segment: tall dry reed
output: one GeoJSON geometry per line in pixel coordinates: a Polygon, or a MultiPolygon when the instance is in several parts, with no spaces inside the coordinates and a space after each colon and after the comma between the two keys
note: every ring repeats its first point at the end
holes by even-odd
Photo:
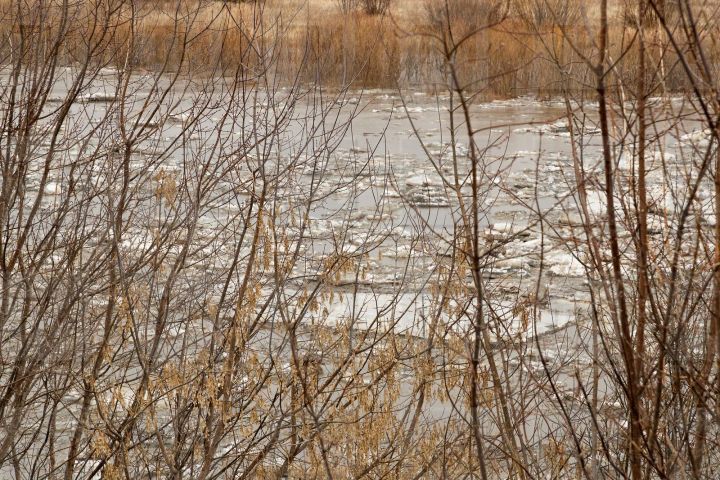
{"type": "MultiPolygon", "coordinates": [[[[204,71],[209,74],[240,69],[263,71],[266,65],[275,64],[275,74],[279,81],[290,83],[297,80],[339,87],[343,86],[392,88],[398,85],[430,89],[447,81],[439,45],[435,38],[442,35],[432,18],[438,11],[432,3],[406,11],[401,15],[371,16],[359,11],[343,13],[338,9],[324,9],[321,14],[310,14],[291,2],[251,3],[228,3],[204,0],[185,0],[174,2],[143,2],[132,5],[124,0],[76,0],[67,9],[68,40],[58,54],[62,63],[70,64],[86,57],[103,64],[120,65],[130,59],[136,68],[172,71],[182,64],[200,74],[204,71]],[[100,26],[98,12],[112,12],[113,24],[100,26]],[[89,45],[107,45],[90,52],[89,45]]],[[[578,20],[578,9],[565,8],[555,15],[526,6],[504,11],[474,8],[466,1],[459,1],[451,14],[451,29],[457,36],[478,29],[457,51],[457,68],[460,80],[488,98],[534,94],[544,96],[564,91],[589,88],[582,81],[590,72],[576,51],[593,56],[593,35],[578,20]],[[576,84],[568,85],[563,71],[572,71],[576,84]],[[483,22],[493,22],[491,27],[483,29],[483,22]]],[[[51,18],[17,17],[11,0],[4,0],[0,5],[0,35],[11,41],[20,30],[33,28],[51,33],[61,25],[63,3],[59,1],[51,18]]],[[[632,43],[633,26],[619,10],[612,28],[611,55],[632,43]]],[[[673,75],[677,62],[672,53],[660,52],[658,58],[668,73],[663,89],[680,90],[687,88],[687,80],[680,73],[673,75]]],[[[633,70],[636,52],[632,46],[616,68],[633,70]]],[[[4,57],[0,44],[0,63],[4,57]]]]}

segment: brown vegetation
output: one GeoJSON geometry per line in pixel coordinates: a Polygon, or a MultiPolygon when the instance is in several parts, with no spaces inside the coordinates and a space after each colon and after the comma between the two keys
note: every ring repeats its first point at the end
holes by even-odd
{"type": "Polygon", "coordinates": [[[720,105],[716,17],[687,0],[668,14],[668,4],[641,0],[613,9],[603,0],[593,16],[555,1],[520,9],[503,1],[469,13],[471,1],[438,1],[402,18],[331,12],[319,17],[265,3],[4,0],[0,14],[0,476],[21,479],[198,479],[465,478],[526,480],[563,479],[713,479],[720,463],[720,105]],[[353,131],[361,103],[346,86],[401,86],[391,114],[407,114],[402,128],[421,145],[422,172],[400,181],[401,162],[378,147],[389,140],[384,129],[359,143],[353,131]],[[518,121],[482,127],[477,98],[523,94],[560,95],[560,123],[543,124],[532,140],[536,152],[523,164],[508,149],[518,121]],[[403,99],[406,84],[437,89],[431,132],[421,130],[403,99]],[[566,324],[540,332],[552,282],[576,301],[566,324]],[[523,218],[523,225],[489,223],[506,206],[523,218]],[[372,278],[395,247],[392,276],[372,278]],[[568,150],[550,163],[545,137],[568,150]],[[429,220],[443,208],[443,224],[429,220]]]}
{"type": "MultiPolygon", "coordinates": [[[[64,64],[71,64],[86,54],[92,38],[103,35],[104,53],[93,58],[104,64],[120,65],[130,47],[137,66],[148,70],[190,68],[197,72],[207,68],[208,54],[221,60],[215,67],[227,72],[240,68],[261,70],[263,64],[272,64],[278,79],[286,84],[292,83],[299,71],[303,82],[315,82],[334,87],[349,85],[388,88],[407,86],[430,89],[443,85],[443,55],[431,38],[437,30],[437,16],[442,13],[442,2],[429,1],[414,6],[397,7],[384,15],[370,15],[354,7],[344,14],[339,7],[287,3],[229,4],[218,2],[142,2],[131,8],[125,3],[83,1],[69,4],[67,37],[58,54],[64,64]],[[99,31],[92,21],[104,10],[109,14],[107,27],[99,31]],[[132,46],[123,43],[129,33],[131,14],[135,20],[132,46]],[[268,50],[256,49],[250,45],[268,45],[268,50]],[[278,56],[279,62],[270,61],[270,56],[278,56]]],[[[572,89],[590,88],[587,82],[591,74],[581,58],[594,52],[593,31],[588,29],[578,2],[557,2],[556,7],[536,0],[480,2],[466,0],[451,3],[450,19],[454,32],[482,31],[463,42],[456,54],[457,74],[473,81],[483,97],[510,97],[527,94],[558,95],[566,86],[562,70],[573,70],[572,89]],[[565,38],[573,38],[575,51],[565,38]]],[[[632,10],[618,6],[610,19],[609,58],[637,55],[632,10]]],[[[685,77],[677,72],[677,54],[665,50],[662,60],[670,74],[665,85],[674,92],[689,88],[685,77]]],[[[17,18],[11,3],[6,0],[0,11],[5,20],[0,28],[2,35],[12,35],[7,29],[38,23],[31,18],[17,18]]],[[[51,2],[42,24],[49,36],[60,23],[61,2],[54,9],[51,2]]],[[[715,49],[708,49],[710,55],[715,55],[715,49]]]]}

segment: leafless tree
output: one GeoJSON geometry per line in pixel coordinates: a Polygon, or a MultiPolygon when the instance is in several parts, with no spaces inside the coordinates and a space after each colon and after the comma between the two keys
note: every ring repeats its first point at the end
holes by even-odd
{"type": "Polygon", "coordinates": [[[596,15],[547,2],[526,5],[547,14],[535,35],[551,26],[561,32],[562,45],[545,43],[544,57],[563,79],[561,100],[541,105],[543,119],[489,121],[478,101],[493,80],[465,67],[469,43],[517,19],[511,2],[482,2],[484,13],[471,16],[449,0],[426,6],[430,27],[419,33],[441,60],[440,84],[430,133],[404,90],[374,136],[355,135],[366,92],[327,88],[319,74],[309,83],[306,65],[291,73],[283,63],[286,41],[298,41],[297,29],[261,2],[245,5],[196,1],[153,4],[123,0],[69,2],[8,0],[0,8],[0,433],[0,476],[12,478],[513,478],[712,478],[717,468],[720,264],[720,172],[715,7],[682,0],[674,10],[653,0],[640,0],[615,8],[602,0],[596,15]],[[422,167],[408,169],[391,153],[386,128],[406,120],[422,153],[422,167]],[[513,143],[521,135],[533,150],[521,154],[513,143]]]}

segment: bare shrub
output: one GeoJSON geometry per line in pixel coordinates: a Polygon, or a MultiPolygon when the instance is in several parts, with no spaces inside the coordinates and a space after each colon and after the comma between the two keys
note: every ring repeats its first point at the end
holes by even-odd
{"type": "MultiPolygon", "coordinates": [[[[422,478],[595,479],[715,478],[720,460],[720,141],[716,25],[691,2],[682,4],[681,30],[660,14],[652,24],[621,25],[605,1],[584,25],[531,30],[501,3],[471,18],[464,2],[436,5],[415,31],[390,28],[383,17],[358,13],[313,19],[300,30],[262,2],[244,5],[186,1],[157,4],[112,0],[96,3],[4,0],[0,10],[0,477],[21,479],[422,478]],[[437,95],[423,102],[425,92],[353,90],[327,86],[397,82],[404,63],[431,71],[437,95]],[[482,104],[477,99],[525,88],[563,94],[545,102],[523,99],[482,104]],[[374,110],[364,103],[370,95],[382,106],[374,110]]],[[[637,18],[650,3],[639,0],[637,18]]]]}
{"type": "Polygon", "coordinates": [[[359,2],[362,10],[365,14],[370,15],[380,15],[385,14],[388,10],[391,4],[391,0],[360,0],[359,2]]]}
{"type": "Polygon", "coordinates": [[[556,25],[567,27],[575,26],[582,18],[582,10],[580,0],[517,0],[516,7],[519,15],[523,20],[531,25],[538,27],[544,27],[556,25]]]}
{"type": "Polygon", "coordinates": [[[509,12],[507,0],[468,0],[444,1],[426,0],[423,5],[423,14],[425,21],[437,31],[442,31],[443,28],[451,27],[460,35],[494,25],[503,20],[509,12]]]}
{"type": "Polygon", "coordinates": [[[360,0],[336,0],[336,3],[341,13],[348,14],[357,10],[359,6],[360,0]]]}

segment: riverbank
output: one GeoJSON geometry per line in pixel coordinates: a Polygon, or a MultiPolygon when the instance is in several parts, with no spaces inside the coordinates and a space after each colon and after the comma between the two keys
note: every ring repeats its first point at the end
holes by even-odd
{"type": "MultiPolygon", "coordinates": [[[[131,4],[120,1],[98,3],[88,0],[64,6],[60,3],[19,16],[7,0],[0,8],[0,32],[17,43],[23,40],[47,51],[62,28],[66,33],[54,59],[67,65],[90,57],[95,64],[163,72],[186,70],[198,75],[240,75],[249,81],[272,72],[271,81],[287,85],[297,82],[321,84],[326,87],[385,88],[445,89],[450,77],[445,52],[452,48],[449,39],[464,39],[451,55],[459,84],[477,93],[479,99],[507,98],[530,94],[543,97],[594,90],[591,69],[596,49],[594,23],[580,7],[566,4],[559,10],[543,11],[522,6],[523,2],[477,8],[455,1],[447,12],[439,1],[419,5],[398,0],[386,15],[367,15],[358,9],[344,14],[336,3],[327,0],[232,3],[198,1],[131,4]]],[[[611,23],[610,57],[619,59],[616,70],[625,73],[636,69],[636,29],[627,13],[616,8],[611,23]]],[[[657,43],[657,62],[666,74],[654,86],[657,94],[686,90],[690,86],[680,73],[673,51],[661,47],[664,33],[658,24],[644,29],[645,38],[657,43]]]]}

